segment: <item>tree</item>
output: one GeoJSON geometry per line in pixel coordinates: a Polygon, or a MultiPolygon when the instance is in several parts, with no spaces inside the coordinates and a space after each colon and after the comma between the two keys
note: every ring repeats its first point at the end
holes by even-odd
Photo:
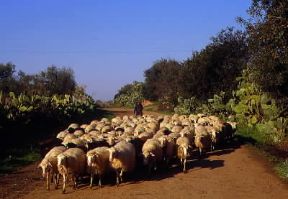
{"type": "Polygon", "coordinates": [[[155,62],[151,68],[145,71],[144,76],[145,74],[145,79],[144,94],[145,98],[152,100],[159,100],[165,98],[169,100],[170,102],[175,103],[177,102],[178,94],[180,90],[179,79],[180,78],[179,73],[181,68],[181,64],[175,60],[172,60],[162,59],[160,60],[155,62]]]}
{"type": "Polygon", "coordinates": [[[38,81],[43,81],[47,89],[48,95],[59,94],[70,94],[74,92],[76,86],[76,82],[74,77],[74,73],[72,69],[63,67],[64,68],[58,68],[55,66],[51,66],[46,69],[46,70],[41,72],[38,78],[39,78],[38,81]]]}
{"type": "Polygon", "coordinates": [[[288,0],[253,0],[252,6],[250,7],[249,12],[251,18],[248,20],[239,19],[246,26],[249,38],[249,50],[252,58],[249,61],[248,67],[250,75],[250,80],[260,86],[264,92],[268,92],[277,99],[277,101],[283,104],[287,102],[288,94],[288,17],[288,0]]]}
{"type": "Polygon", "coordinates": [[[130,107],[134,106],[136,102],[142,101],[144,99],[143,94],[143,83],[141,82],[134,81],[133,83],[123,86],[114,97],[114,102],[123,106],[130,106],[130,107]]]}
{"type": "Polygon", "coordinates": [[[241,71],[246,65],[248,58],[247,38],[245,33],[243,32],[229,27],[223,30],[214,37],[211,38],[212,42],[199,52],[194,52],[191,58],[187,59],[183,64],[183,67],[180,75],[182,89],[181,91],[181,95],[188,98],[195,96],[199,99],[206,101],[206,99],[211,97],[223,91],[228,95],[227,98],[231,97],[233,88],[234,90],[237,86],[236,77],[241,75],[241,71]]]}
{"type": "Polygon", "coordinates": [[[15,79],[13,75],[14,75],[15,71],[15,65],[9,62],[5,64],[0,64],[0,90],[4,92],[5,93],[7,93],[14,89],[15,89],[15,79]]]}

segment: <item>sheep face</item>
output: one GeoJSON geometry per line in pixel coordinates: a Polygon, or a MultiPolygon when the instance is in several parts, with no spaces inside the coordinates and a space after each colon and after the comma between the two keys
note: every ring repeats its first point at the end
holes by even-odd
{"type": "Polygon", "coordinates": [[[159,138],[158,139],[162,148],[164,148],[166,146],[167,142],[167,138],[163,136],[159,138]]]}
{"type": "Polygon", "coordinates": [[[50,173],[52,170],[52,164],[50,162],[46,161],[42,161],[39,165],[39,166],[37,167],[42,169],[42,177],[45,178],[49,172],[50,173]]]}
{"type": "Polygon", "coordinates": [[[96,158],[96,154],[92,154],[94,155],[87,155],[87,163],[88,167],[92,167],[95,162],[96,158]]]}
{"type": "Polygon", "coordinates": [[[109,149],[109,159],[110,163],[114,158],[117,158],[117,154],[115,149],[113,147],[109,149]]]}

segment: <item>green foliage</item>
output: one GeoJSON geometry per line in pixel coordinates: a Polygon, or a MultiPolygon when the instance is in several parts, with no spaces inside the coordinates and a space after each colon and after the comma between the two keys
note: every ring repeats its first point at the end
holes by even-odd
{"type": "Polygon", "coordinates": [[[246,27],[249,38],[249,50],[251,54],[248,66],[248,69],[251,75],[251,80],[259,86],[264,92],[268,92],[279,102],[287,108],[288,90],[287,83],[288,85],[288,17],[287,13],[288,7],[288,0],[253,0],[252,6],[249,8],[250,19],[246,21],[240,18],[240,20],[246,27]]]}
{"type": "MultiPolygon", "coordinates": [[[[179,83],[181,78],[180,73],[181,68],[181,64],[175,60],[166,59],[162,59],[157,61],[156,61],[151,68],[150,68],[144,72],[145,79],[144,90],[144,95],[146,99],[153,100],[161,100],[164,102],[163,107],[166,102],[173,105],[172,106],[178,101],[177,100],[178,94],[180,90],[180,86],[179,83]]],[[[169,106],[170,109],[170,105],[169,106]]]]}
{"type": "Polygon", "coordinates": [[[279,176],[286,181],[288,181],[288,160],[284,160],[286,161],[282,161],[276,165],[275,169],[279,176]]]}
{"type": "Polygon", "coordinates": [[[56,94],[60,95],[65,94],[73,94],[75,90],[77,85],[75,80],[74,73],[72,69],[63,67],[59,68],[55,66],[50,66],[46,69],[37,74],[29,75],[25,74],[23,71],[19,71],[16,75],[15,65],[11,63],[7,63],[5,64],[0,64],[0,89],[3,93],[8,94],[9,92],[13,92],[18,95],[23,94],[31,96],[32,95],[38,95],[51,96],[56,94]]]}
{"type": "Polygon", "coordinates": [[[174,112],[178,114],[182,114],[187,115],[193,113],[195,113],[200,104],[195,97],[191,97],[190,99],[184,99],[183,97],[179,97],[178,100],[178,105],[174,108],[174,112]]]}
{"type": "Polygon", "coordinates": [[[140,101],[140,102],[144,100],[143,93],[143,83],[135,81],[131,84],[128,84],[121,88],[115,96],[114,99],[114,103],[116,104],[120,104],[121,106],[132,107],[136,104],[135,103],[140,101]]]}
{"type": "Polygon", "coordinates": [[[241,78],[239,84],[238,88],[234,94],[234,99],[229,101],[228,105],[234,111],[237,120],[240,124],[247,125],[251,130],[250,134],[257,141],[261,143],[266,143],[273,144],[278,143],[286,137],[287,133],[288,127],[287,123],[288,119],[284,117],[279,116],[280,112],[275,101],[269,94],[264,92],[255,84],[248,81],[250,76],[247,70],[244,70],[241,78]]]}
{"type": "Polygon", "coordinates": [[[247,62],[248,56],[247,39],[245,33],[232,28],[228,28],[221,31],[216,36],[212,38],[212,42],[199,52],[193,53],[192,57],[184,61],[182,70],[181,71],[181,95],[187,98],[194,96],[200,100],[205,101],[209,98],[212,98],[214,94],[217,94],[224,90],[227,96],[228,97],[232,97],[232,90],[236,89],[237,85],[236,77],[240,75],[247,62]]]}
{"type": "Polygon", "coordinates": [[[14,122],[28,123],[32,121],[34,117],[39,117],[39,116],[56,120],[58,121],[71,119],[74,116],[81,115],[85,113],[93,110],[96,108],[93,100],[90,96],[84,95],[75,96],[69,95],[54,95],[50,97],[36,95],[28,96],[24,94],[16,95],[11,91],[8,96],[3,96],[3,92],[0,92],[0,104],[1,118],[4,120],[1,120],[1,126],[5,125],[5,123],[14,122]]]}
{"type": "Polygon", "coordinates": [[[209,114],[224,115],[226,116],[228,112],[230,113],[231,111],[228,111],[226,106],[227,106],[224,101],[225,96],[225,92],[220,92],[220,95],[214,94],[213,98],[207,100],[207,102],[199,101],[196,97],[192,97],[189,99],[184,99],[181,97],[178,98],[178,104],[174,109],[175,113],[182,114],[201,113],[209,114]]]}

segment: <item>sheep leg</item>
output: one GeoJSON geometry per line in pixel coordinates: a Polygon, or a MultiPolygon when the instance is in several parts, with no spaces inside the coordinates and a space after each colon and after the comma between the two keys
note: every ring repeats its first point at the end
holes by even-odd
{"type": "Polygon", "coordinates": [[[202,153],[202,148],[199,148],[199,156],[201,159],[202,153]]]}
{"type": "Polygon", "coordinates": [[[49,172],[47,172],[46,177],[46,186],[47,190],[50,190],[50,177],[49,172]]]}
{"type": "Polygon", "coordinates": [[[59,189],[58,188],[59,183],[60,175],[58,172],[56,175],[56,182],[55,189],[59,189]]]}
{"type": "Polygon", "coordinates": [[[52,176],[54,185],[54,188],[57,189],[57,174],[54,173],[52,176]]]}
{"type": "Polygon", "coordinates": [[[73,184],[73,188],[76,189],[77,187],[77,181],[76,176],[73,175],[72,178],[73,184]]]}
{"type": "Polygon", "coordinates": [[[120,182],[123,182],[123,169],[121,169],[120,176],[120,182]]]}
{"type": "Polygon", "coordinates": [[[119,180],[120,176],[119,178],[119,172],[120,171],[116,170],[116,184],[118,187],[120,183],[119,180]]]}
{"type": "Polygon", "coordinates": [[[93,185],[94,173],[91,173],[90,178],[90,187],[91,189],[93,185]]]}
{"type": "Polygon", "coordinates": [[[183,172],[186,173],[187,172],[186,167],[186,159],[184,159],[183,164],[183,172]]]}
{"type": "Polygon", "coordinates": [[[99,179],[98,184],[101,189],[102,186],[102,182],[101,175],[99,175],[99,179]]]}
{"type": "Polygon", "coordinates": [[[63,175],[63,182],[62,193],[64,194],[66,189],[67,177],[67,175],[63,175]]]}

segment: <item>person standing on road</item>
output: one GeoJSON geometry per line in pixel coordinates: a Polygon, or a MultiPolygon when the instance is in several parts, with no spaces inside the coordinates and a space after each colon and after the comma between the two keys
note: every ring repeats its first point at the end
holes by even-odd
{"type": "Polygon", "coordinates": [[[137,116],[142,116],[143,114],[143,104],[142,106],[141,102],[137,102],[134,108],[134,115],[137,116]]]}

